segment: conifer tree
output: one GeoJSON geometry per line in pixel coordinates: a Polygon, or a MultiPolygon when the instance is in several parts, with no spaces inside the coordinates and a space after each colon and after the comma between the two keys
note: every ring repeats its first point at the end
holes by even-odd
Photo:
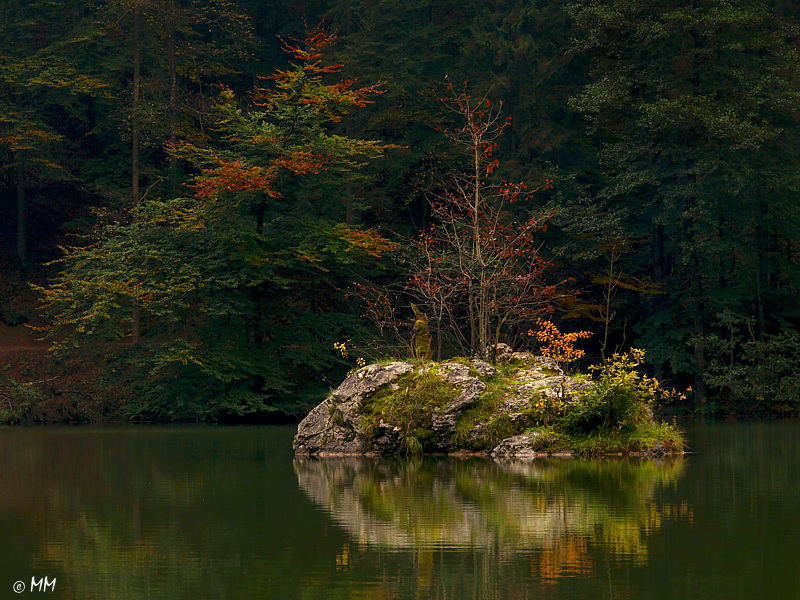
{"type": "MultiPolygon", "coordinates": [[[[336,301],[323,287],[344,266],[378,256],[391,245],[373,230],[353,228],[309,211],[307,204],[320,197],[318,186],[345,182],[386,149],[382,143],[339,136],[332,128],[349,109],[366,107],[378,90],[335,78],[341,66],[324,61],[324,50],[335,38],[318,28],[300,43],[285,44],[292,59],[290,67],[266,78],[243,105],[229,89],[221,94],[213,143],[202,145],[185,142],[176,144],[171,151],[196,165],[198,172],[190,186],[191,196],[146,200],[134,208],[126,224],[103,225],[92,245],[68,248],[61,277],[43,292],[58,331],[72,333],[73,342],[103,339],[109,352],[108,341],[130,339],[133,328],[131,306],[141,311],[142,347],[130,357],[137,373],[150,373],[132,384],[142,399],[128,409],[169,418],[205,418],[272,409],[301,382],[308,394],[325,385],[324,374],[338,360],[329,349],[345,319],[323,304],[336,301]],[[174,401],[163,395],[173,385],[174,401]],[[193,381],[193,392],[182,387],[193,381]]],[[[306,408],[296,397],[283,408],[306,408]]]]}
{"type": "Polygon", "coordinates": [[[622,259],[638,261],[620,266],[630,275],[651,275],[664,292],[645,303],[639,326],[651,359],[693,376],[696,401],[703,402],[706,392],[707,339],[715,316],[726,308],[755,314],[761,332],[778,323],[767,323],[767,314],[785,311],[787,297],[768,296],[766,290],[781,287],[791,296],[798,283],[796,263],[778,248],[789,249],[796,233],[793,219],[783,219],[795,211],[793,199],[798,189],[796,154],[788,151],[796,134],[798,101],[795,23],[779,17],[764,1],[647,2],[577,2],[570,9],[576,24],[576,47],[592,56],[592,80],[571,104],[587,118],[600,151],[604,179],[594,199],[596,211],[614,213],[624,235],[645,241],[645,252],[622,259]]]}

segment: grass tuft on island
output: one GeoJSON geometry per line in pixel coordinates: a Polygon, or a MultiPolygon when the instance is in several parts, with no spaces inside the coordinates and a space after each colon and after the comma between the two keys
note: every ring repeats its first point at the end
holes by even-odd
{"type": "Polygon", "coordinates": [[[640,374],[636,368],[643,362],[643,351],[634,350],[622,355],[616,354],[603,364],[592,368],[589,374],[566,376],[559,371],[533,362],[542,359],[532,356],[530,361],[516,359],[483,376],[473,367],[473,359],[458,357],[440,363],[418,362],[412,370],[363,400],[361,418],[362,436],[371,437],[382,427],[391,426],[402,430],[402,448],[406,453],[417,454],[441,452],[441,433],[436,431],[435,421],[461,393],[461,388],[444,379],[450,363],[469,366],[469,375],[482,381],[486,388],[469,407],[457,414],[451,450],[478,453],[488,453],[504,439],[528,433],[536,434],[532,450],[538,453],[571,453],[588,456],[620,454],[676,454],[684,452],[685,440],[683,434],[674,422],[661,422],[653,416],[658,403],[675,394],[674,390],[664,389],[656,380],[640,374]],[[535,368],[542,386],[531,394],[531,372],[535,368]],[[527,393],[529,401],[519,402],[527,393]]]}

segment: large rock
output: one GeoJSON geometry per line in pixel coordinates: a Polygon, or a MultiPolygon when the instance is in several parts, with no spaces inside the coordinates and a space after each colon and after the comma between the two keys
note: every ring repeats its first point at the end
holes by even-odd
{"type": "Polygon", "coordinates": [[[497,458],[507,458],[526,459],[535,458],[539,452],[545,451],[552,442],[550,435],[541,431],[533,431],[528,433],[507,438],[501,441],[491,452],[491,456],[497,458]]]}
{"type": "MultiPolygon", "coordinates": [[[[374,454],[379,455],[410,452],[448,453],[461,451],[488,454],[498,458],[532,458],[544,452],[552,452],[559,444],[556,434],[530,429],[563,416],[566,405],[580,401],[580,392],[592,386],[590,382],[566,376],[552,359],[517,352],[510,354],[502,372],[483,360],[455,359],[441,363],[421,363],[395,362],[383,365],[371,364],[353,373],[300,423],[294,442],[295,453],[302,455],[337,456],[374,454]],[[440,381],[431,385],[432,376],[440,381]]],[[[665,451],[655,447],[649,454],[657,455],[665,451]]]]}
{"type": "MultiPolygon", "coordinates": [[[[432,420],[432,427],[436,435],[435,442],[438,450],[445,451],[451,449],[453,445],[453,440],[459,415],[465,410],[475,404],[487,387],[485,383],[479,379],[469,375],[469,368],[464,365],[446,365],[459,368],[448,369],[445,379],[460,386],[461,392],[457,398],[447,403],[443,410],[433,415],[432,420]]],[[[482,363],[494,370],[491,366],[476,359],[474,362],[482,363]]]]}
{"type": "MultiPolygon", "coordinates": [[[[463,432],[459,438],[457,427],[464,414],[477,404],[487,390],[487,382],[497,382],[501,376],[493,365],[479,359],[413,365],[407,362],[395,362],[383,365],[372,364],[355,371],[300,423],[294,442],[295,453],[303,455],[329,455],[391,454],[409,451],[408,433],[387,417],[365,417],[370,411],[365,408],[365,400],[387,386],[401,393],[401,384],[407,387],[409,382],[397,382],[399,377],[411,374],[416,377],[428,376],[432,373],[451,387],[450,400],[433,407],[427,418],[429,430],[425,439],[426,451],[445,452],[457,450],[464,441],[463,432]]],[[[494,421],[507,417],[513,428],[520,430],[525,426],[524,412],[538,399],[552,397],[572,387],[569,378],[565,378],[555,362],[550,359],[529,354],[508,352],[507,360],[515,365],[513,379],[508,379],[510,393],[496,400],[496,409],[487,422],[477,422],[468,426],[472,450],[490,451],[493,444],[480,448],[481,441],[489,435],[494,421]]]]}
{"type": "Polygon", "coordinates": [[[320,404],[307,415],[300,423],[294,441],[294,447],[297,454],[339,455],[356,454],[363,454],[371,450],[370,440],[362,426],[362,403],[364,398],[392,382],[401,375],[411,372],[414,366],[406,362],[395,362],[384,365],[370,364],[353,373],[320,404]]]}

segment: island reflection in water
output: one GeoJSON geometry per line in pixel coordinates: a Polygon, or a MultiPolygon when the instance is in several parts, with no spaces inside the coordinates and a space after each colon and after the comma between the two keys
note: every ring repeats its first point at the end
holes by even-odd
{"type": "Polygon", "coordinates": [[[409,599],[525,599],[674,598],[697,600],[724,598],[797,598],[798,594],[754,594],[751,582],[784,581],[794,566],[797,461],[791,451],[793,438],[732,431],[733,451],[720,442],[703,452],[704,460],[657,462],[626,460],[501,463],[483,459],[296,460],[290,444],[297,428],[177,427],[8,428],[0,432],[0,456],[4,465],[0,497],[0,534],[8,542],[0,553],[0,597],[18,580],[30,584],[32,576],[58,579],[53,599],[135,598],[180,599],[231,598],[268,600],[409,599]],[[777,514],[780,524],[754,555],[748,552],[763,531],[769,530],[777,514]],[[779,444],[766,453],[753,439],[779,444]],[[782,456],[776,461],[753,463],[761,455],[782,456]],[[672,597],[658,593],[683,581],[672,597]],[[693,573],[713,583],[699,588],[693,573]],[[716,593],[723,586],[749,594],[716,593]],[[752,506],[770,508],[753,518],[752,506]],[[770,557],[762,563],[749,561],[752,555],[770,557]],[[736,496],[727,484],[738,484],[736,496]]]}
{"type": "Polygon", "coordinates": [[[558,577],[564,571],[584,574],[592,570],[589,547],[638,566],[646,563],[648,537],[666,521],[693,520],[693,509],[688,503],[672,504],[660,498],[662,489],[674,486],[685,467],[682,457],[661,461],[632,459],[504,461],[484,459],[374,459],[349,457],[320,459],[298,458],[294,464],[300,489],[332,518],[360,548],[401,549],[461,549],[509,555],[536,552],[541,570],[558,577]]]}

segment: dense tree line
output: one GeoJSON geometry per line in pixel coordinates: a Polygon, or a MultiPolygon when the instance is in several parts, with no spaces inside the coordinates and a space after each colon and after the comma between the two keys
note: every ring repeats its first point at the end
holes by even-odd
{"type": "Polygon", "coordinates": [[[37,321],[60,347],[49,360],[56,373],[75,361],[94,372],[91,393],[73,396],[74,411],[85,416],[200,420],[273,411],[301,414],[352,366],[350,360],[410,352],[415,303],[431,323],[438,353],[483,352],[487,340],[531,345],[528,331],[544,313],[564,330],[593,330],[586,359],[596,363],[620,349],[644,348],[653,373],[693,392],[677,409],[756,414],[794,412],[800,407],[798,168],[800,10],[783,0],[579,0],[575,2],[416,0],[405,2],[326,0],[255,2],[247,0],[98,0],[77,4],[58,1],[6,2],[0,47],[0,206],[5,278],[49,277],[38,291],[46,316],[37,321]],[[503,127],[488,145],[453,143],[478,104],[503,127]],[[488,281],[486,254],[505,262],[488,295],[473,282],[488,281]],[[472,230],[480,260],[467,269],[464,252],[452,251],[472,230]],[[493,195],[453,204],[454,189],[480,191],[491,178],[493,195]],[[469,110],[451,110],[453,86],[469,95],[469,110]],[[535,310],[517,311],[514,292],[522,289],[535,310]],[[503,301],[513,313],[514,319],[495,316],[503,301]]]}

